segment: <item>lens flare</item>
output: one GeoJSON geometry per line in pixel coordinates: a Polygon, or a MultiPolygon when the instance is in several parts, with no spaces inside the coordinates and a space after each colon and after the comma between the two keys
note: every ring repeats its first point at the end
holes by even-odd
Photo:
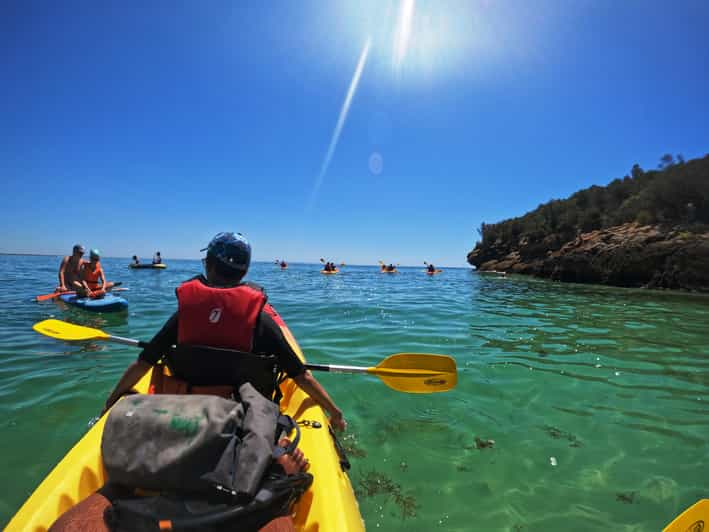
{"type": "Polygon", "coordinates": [[[382,155],[378,152],[373,152],[369,158],[369,168],[370,172],[374,175],[378,175],[382,173],[383,169],[383,165],[384,163],[382,155]]]}
{"type": "Polygon", "coordinates": [[[368,37],[362,51],[347,93],[344,101],[325,157],[322,164],[320,172],[317,177],[313,188],[308,206],[309,211],[316,201],[318,193],[335,151],[340,135],[345,123],[351,104],[359,83],[361,75],[366,63],[370,48],[372,38],[368,37]]]}

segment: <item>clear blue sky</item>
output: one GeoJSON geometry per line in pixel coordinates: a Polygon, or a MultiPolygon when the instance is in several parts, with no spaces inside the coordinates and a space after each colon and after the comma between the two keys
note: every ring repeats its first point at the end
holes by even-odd
{"type": "Polygon", "coordinates": [[[378,259],[405,264],[463,265],[480,224],[520,215],[545,201],[623,176],[635,162],[652,169],[666,151],[693,158],[709,152],[709,4],[706,0],[442,1],[391,2],[259,1],[60,2],[9,0],[0,3],[0,252],[66,253],[78,241],[112,256],[149,255],[158,248],[165,257],[193,258],[214,233],[224,230],[242,231],[251,240],[257,260],[317,261],[321,257],[352,263],[375,263],[378,259]],[[339,119],[341,135],[332,142],[339,119]]]}

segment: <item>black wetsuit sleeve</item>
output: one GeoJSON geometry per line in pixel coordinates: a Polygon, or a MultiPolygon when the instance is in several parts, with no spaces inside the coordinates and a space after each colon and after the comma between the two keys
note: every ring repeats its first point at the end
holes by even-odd
{"type": "Polygon", "coordinates": [[[138,355],[138,360],[154,365],[168,352],[172,345],[177,344],[178,330],[178,323],[177,312],[175,312],[163,326],[161,330],[153,337],[146,348],[138,355]]]}
{"type": "Polygon", "coordinates": [[[273,354],[277,356],[279,367],[290,377],[296,377],[302,374],[306,368],[285,338],[279,326],[268,313],[262,311],[255,331],[253,349],[254,353],[273,354]]]}

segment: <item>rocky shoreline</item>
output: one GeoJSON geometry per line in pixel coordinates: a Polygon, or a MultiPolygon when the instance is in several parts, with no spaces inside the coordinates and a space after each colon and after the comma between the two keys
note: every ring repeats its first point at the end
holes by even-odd
{"type": "Polygon", "coordinates": [[[617,286],[676,289],[709,293],[709,229],[675,227],[665,228],[658,225],[640,225],[635,222],[579,234],[573,241],[561,242],[557,235],[551,235],[538,242],[531,242],[523,237],[514,247],[497,242],[484,248],[479,245],[467,255],[468,262],[479,270],[491,270],[530,275],[564,281],[613,285],[617,286]]]}

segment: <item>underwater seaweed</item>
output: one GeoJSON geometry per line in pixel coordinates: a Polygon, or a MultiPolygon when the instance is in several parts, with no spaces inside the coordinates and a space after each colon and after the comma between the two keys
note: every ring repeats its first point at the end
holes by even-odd
{"type": "Polygon", "coordinates": [[[391,500],[400,508],[402,520],[416,516],[416,511],[419,507],[414,496],[410,494],[403,493],[401,485],[397,484],[390,478],[384,474],[371,469],[363,475],[359,480],[355,489],[355,493],[357,497],[373,497],[381,494],[385,496],[385,502],[391,500]]]}

